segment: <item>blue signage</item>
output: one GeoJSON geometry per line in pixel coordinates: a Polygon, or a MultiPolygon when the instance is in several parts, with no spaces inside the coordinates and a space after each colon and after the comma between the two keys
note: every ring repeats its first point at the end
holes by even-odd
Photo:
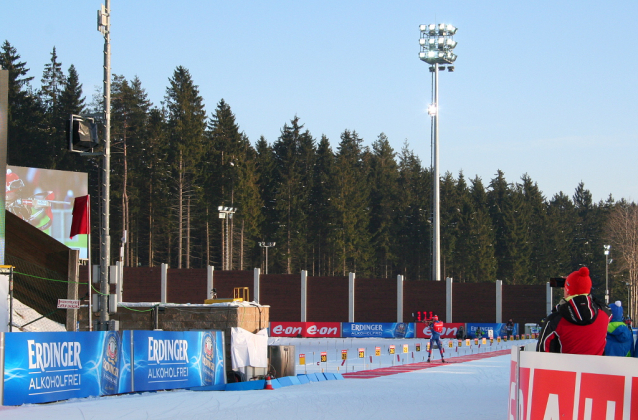
{"type": "Polygon", "coordinates": [[[67,399],[127,392],[120,389],[120,372],[124,369],[130,369],[125,360],[121,355],[121,332],[64,332],[48,333],[38,332],[36,333],[5,333],[4,401],[4,405],[19,405],[27,403],[39,403],[67,399]]]}
{"type": "Polygon", "coordinates": [[[134,383],[135,391],[144,391],[205,386],[224,383],[225,377],[223,366],[223,353],[221,331],[184,331],[180,332],[154,331],[135,331],[133,344],[135,365],[134,374],[134,383]]]}
{"type": "Polygon", "coordinates": [[[4,405],[21,405],[27,403],[41,403],[67,399],[152,390],[183,388],[222,389],[225,383],[223,333],[219,331],[166,332],[162,331],[101,331],[97,332],[5,333],[4,396],[4,405]]]}
{"type": "MultiPolygon", "coordinates": [[[[467,323],[467,338],[487,338],[489,335],[488,331],[493,331],[493,338],[499,337],[504,337],[508,335],[507,327],[505,323],[467,323]],[[479,333],[480,337],[477,337],[477,332],[479,333]]],[[[510,337],[519,334],[518,329],[518,324],[515,322],[513,331],[510,333],[510,337]]]]}
{"type": "Polygon", "coordinates": [[[365,337],[388,338],[416,338],[415,332],[414,323],[342,323],[342,337],[365,337]]]}

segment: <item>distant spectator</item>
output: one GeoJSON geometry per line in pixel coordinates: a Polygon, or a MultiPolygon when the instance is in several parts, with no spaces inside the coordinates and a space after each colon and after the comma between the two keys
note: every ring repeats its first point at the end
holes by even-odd
{"type": "Polygon", "coordinates": [[[463,326],[459,326],[459,327],[456,334],[456,339],[463,340],[461,339],[465,339],[466,335],[465,334],[465,330],[463,326]]]}
{"type": "Polygon", "coordinates": [[[476,331],[475,332],[475,337],[479,339],[482,338],[483,333],[480,327],[477,327],[476,331]]]}
{"type": "Polygon", "coordinates": [[[511,339],[512,334],[513,336],[514,328],[514,324],[512,319],[510,318],[508,322],[506,324],[506,333],[508,340],[511,339]]]}
{"type": "Polygon", "coordinates": [[[564,288],[564,297],[548,317],[537,344],[537,351],[544,352],[596,355],[603,355],[605,348],[607,333],[611,312],[605,304],[599,302],[590,294],[592,282],[587,267],[583,267],[567,276],[564,288]]]}
{"type": "Polygon", "coordinates": [[[612,319],[608,326],[607,333],[607,342],[605,348],[605,355],[610,356],[618,356],[631,357],[633,349],[633,334],[630,328],[623,321],[623,311],[621,301],[617,301],[610,306],[612,314],[612,319]]]}

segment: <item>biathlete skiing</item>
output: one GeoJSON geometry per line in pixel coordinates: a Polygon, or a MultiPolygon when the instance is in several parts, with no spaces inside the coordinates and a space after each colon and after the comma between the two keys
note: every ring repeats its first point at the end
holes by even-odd
{"type": "Polygon", "coordinates": [[[440,352],[442,362],[445,363],[443,346],[441,345],[440,336],[443,330],[443,322],[439,321],[438,316],[434,315],[429,324],[431,336],[428,357],[427,362],[430,362],[432,352],[434,344],[437,344],[438,348],[440,352]]]}

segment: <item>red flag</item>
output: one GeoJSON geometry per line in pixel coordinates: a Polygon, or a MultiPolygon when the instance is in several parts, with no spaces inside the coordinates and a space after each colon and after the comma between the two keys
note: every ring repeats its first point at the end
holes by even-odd
{"type": "Polygon", "coordinates": [[[75,235],[82,234],[90,234],[90,195],[85,195],[87,196],[75,197],[72,215],[72,222],[70,236],[72,239],[75,235]]]}

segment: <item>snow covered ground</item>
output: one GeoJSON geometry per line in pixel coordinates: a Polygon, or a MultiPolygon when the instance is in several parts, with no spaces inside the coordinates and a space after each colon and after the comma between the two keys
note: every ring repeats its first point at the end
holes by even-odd
{"type": "MultiPolygon", "coordinates": [[[[51,404],[14,407],[0,407],[0,419],[76,420],[197,419],[292,419],[316,420],[323,419],[419,419],[440,418],[507,419],[510,355],[504,355],[468,362],[446,364],[425,369],[368,379],[351,379],[319,382],[281,388],[273,391],[221,391],[201,392],[180,390],[72,400],[51,404]]],[[[358,348],[369,348],[373,355],[377,344],[387,346],[395,343],[397,354],[405,359],[397,361],[396,356],[386,355],[379,364],[386,366],[411,363],[414,347],[402,354],[403,344],[414,345],[419,341],[423,347],[421,353],[414,351],[414,362],[422,362],[426,340],[408,339],[387,340],[379,339],[270,339],[271,344],[296,346],[296,353],[305,352],[308,366],[297,366],[297,373],[322,368],[309,358],[310,353],[325,351],[332,355],[328,358],[328,371],[344,371],[346,364],[341,366],[341,350],[348,349],[348,372],[359,371],[370,357],[358,359],[358,348]]],[[[510,343],[499,347],[503,349],[510,347],[510,343]]],[[[458,352],[448,351],[450,356],[458,352]]],[[[370,368],[376,368],[377,360],[370,368]]]]}

